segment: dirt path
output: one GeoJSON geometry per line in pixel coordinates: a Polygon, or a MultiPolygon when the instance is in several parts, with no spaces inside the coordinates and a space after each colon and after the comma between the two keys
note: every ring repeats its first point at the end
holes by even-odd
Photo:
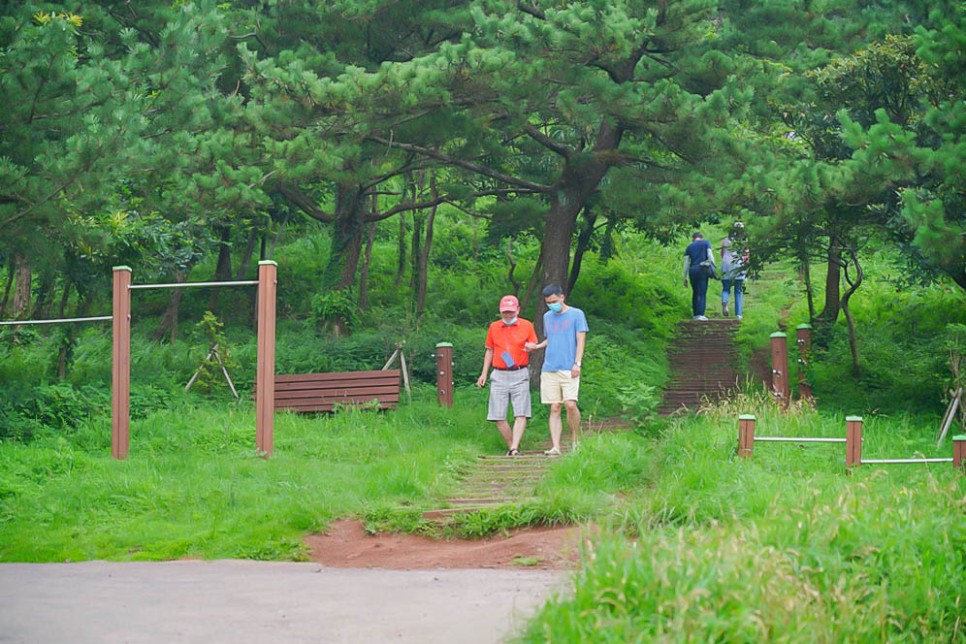
{"type": "Polygon", "coordinates": [[[481,540],[459,540],[439,541],[416,535],[386,534],[368,535],[359,521],[338,521],[332,523],[325,534],[308,536],[305,540],[311,551],[311,559],[330,567],[349,568],[422,569],[449,568],[476,569],[516,569],[563,570],[576,566],[581,527],[545,527],[515,530],[508,536],[501,535],[481,540]]]}

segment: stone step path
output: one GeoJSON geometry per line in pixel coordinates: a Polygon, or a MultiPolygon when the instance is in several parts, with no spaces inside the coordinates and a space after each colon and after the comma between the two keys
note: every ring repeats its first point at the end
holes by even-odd
{"type": "MultiPolygon", "coordinates": [[[[465,471],[454,495],[446,500],[441,508],[430,510],[423,513],[423,518],[430,520],[442,520],[454,514],[465,513],[512,504],[524,503],[534,498],[536,487],[542,481],[550,467],[570,452],[569,430],[564,427],[563,452],[562,456],[547,456],[543,452],[551,447],[549,440],[530,449],[522,450],[520,456],[511,456],[492,454],[478,456],[465,471]]],[[[617,418],[603,421],[591,421],[583,423],[581,433],[583,437],[600,432],[625,431],[629,429],[625,423],[617,418]]]]}
{"type": "Polygon", "coordinates": [[[732,318],[704,320],[687,320],[679,324],[675,337],[668,351],[671,370],[671,377],[664,393],[662,403],[658,409],[659,414],[666,415],[698,407],[706,400],[716,400],[739,388],[737,365],[738,357],[734,339],[740,321],[732,318]]]}
{"type": "MultiPolygon", "coordinates": [[[[427,519],[441,519],[457,513],[463,513],[515,503],[521,503],[532,499],[537,485],[544,477],[551,464],[562,457],[544,456],[543,449],[549,449],[549,443],[544,447],[530,451],[521,451],[520,456],[490,455],[480,455],[467,469],[453,497],[446,500],[445,507],[424,512],[423,517],[427,519]]],[[[565,447],[564,454],[568,451],[565,447]]]]}

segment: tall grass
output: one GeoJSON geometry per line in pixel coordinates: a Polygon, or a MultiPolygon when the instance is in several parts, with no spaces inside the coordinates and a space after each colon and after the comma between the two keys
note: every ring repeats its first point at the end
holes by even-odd
{"type": "MultiPolygon", "coordinates": [[[[899,639],[961,641],[966,637],[961,615],[966,592],[966,482],[950,465],[864,466],[846,474],[842,444],[759,444],[750,460],[736,458],[737,408],[758,415],[757,434],[842,437],[845,419],[803,408],[782,415],[763,401],[746,399],[670,425],[657,448],[659,474],[622,511],[606,521],[601,535],[588,542],[572,596],[547,605],[528,630],[527,641],[589,641],[612,642],[664,640],[751,641],[878,641],[899,639]]],[[[928,446],[935,427],[905,417],[867,419],[867,451],[906,456],[911,452],[936,453],[928,446]]]]}

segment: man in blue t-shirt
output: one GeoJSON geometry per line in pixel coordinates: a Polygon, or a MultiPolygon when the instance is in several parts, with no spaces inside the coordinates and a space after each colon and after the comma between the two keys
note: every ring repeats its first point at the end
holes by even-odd
{"type": "Polygon", "coordinates": [[[566,305],[564,293],[559,285],[551,284],[544,288],[542,293],[549,310],[543,317],[544,342],[526,344],[529,351],[546,347],[541,376],[541,402],[550,405],[549,425],[552,447],[544,453],[550,456],[559,456],[561,452],[562,420],[562,408],[567,407],[567,422],[572,434],[573,447],[577,448],[577,438],[580,420],[580,412],[577,404],[581,367],[587,333],[589,328],[583,311],[566,305]]]}

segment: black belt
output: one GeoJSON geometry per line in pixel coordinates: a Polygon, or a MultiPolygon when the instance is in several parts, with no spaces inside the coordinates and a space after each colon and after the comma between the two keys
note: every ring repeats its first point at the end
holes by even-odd
{"type": "Polygon", "coordinates": [[[492,367],[497,370],[506,371],[515,371],[528,368],[527,367],[527,365],[515,365],[517,366],[503,368],[497,367],[492,367]]]}

